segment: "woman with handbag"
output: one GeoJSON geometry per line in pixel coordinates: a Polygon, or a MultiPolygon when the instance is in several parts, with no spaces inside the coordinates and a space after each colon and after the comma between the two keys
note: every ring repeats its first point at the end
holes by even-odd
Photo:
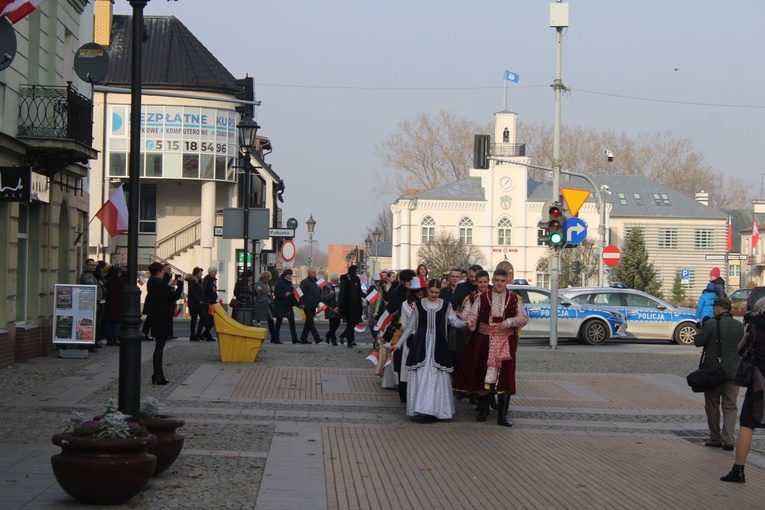
{"type": "Polygon", "coordinates": [[[732,316],[730,299],[717,297],[713,301],[713,318],[705,321],[700,331],[694,338],[695,345],[704,348],[702,368],[711,369],[721,366],[723,370],[722,383],[713,388],[704,391],[705,401],[705,411],[708,423],[710,438],[704,442],[704,446],[722,448],[728,451],[733,451],[735,425],[739,387],[733,380],[739,360],[737,346],[744,332],[742,324],[732,316]],[[721,411],[722,409],[722,431],[720,425],[721,411]]]}
{"type": "Polygon", "coordinates": [[[747,457],[752,445],[753,432],[755,428],[765,428],[765,298],[761,298],[754,305],[755,314],[747,327],[744,339],[739,346],[739,353],[744,355],[748,349],[753,356],[753,367],[751,381],[748,385],[741,411],[739,432],[735,450],[735,462],[731,471],[719,479],[726,482],[745,483],[744,468],[747,457]]]}

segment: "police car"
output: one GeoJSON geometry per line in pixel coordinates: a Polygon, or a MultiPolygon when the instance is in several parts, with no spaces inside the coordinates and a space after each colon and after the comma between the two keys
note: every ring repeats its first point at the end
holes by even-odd
{"type": "MultiPolygon", "coordinates": [[[[625,337],[626,322],[619,312],[607,310],[603,308],[576,304],[567,299],[559,298],[557,331],[560,338],[567,338],[576,339],[591,345],[599,345],[605,343],[610,337],[625,337]]],[[[550,338],[551,301],[550,290],[545,288],[526,285],[515,285],[511,284],[506,287],[520,296],[523,301],[530,320],[527,325],[522,329],[521,338],[550,338]]]]}
{"type": "Polygon", "coordinates": [[[561,289],[562,295],[574,302],[584,305],[599,306],[606,309],[621,312],[627,321],[627,338],[642,340],[653,339],[667,339],[681,345],[693,345],[697,330],[695,309],[680,307],[675,307],[659,299],[644,292],[632,289],[601,287],[579,287],[573,288],[561,289]]]}

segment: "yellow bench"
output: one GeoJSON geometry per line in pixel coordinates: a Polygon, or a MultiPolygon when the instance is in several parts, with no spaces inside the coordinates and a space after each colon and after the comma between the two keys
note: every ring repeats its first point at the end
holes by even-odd
{"type": "Polygon", "coordinates": [[[258,355],[266,334],[266,328],[245,326],[231,318],[220,304],[214,304],[213,310],[214,323],[218,341],[222,362],[254,362],[258,355]]]}

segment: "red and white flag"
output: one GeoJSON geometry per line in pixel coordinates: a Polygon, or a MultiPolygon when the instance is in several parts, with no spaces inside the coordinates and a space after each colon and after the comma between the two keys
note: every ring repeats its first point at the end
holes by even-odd
{"type": "Polygon", "coordinates": [[[391,354],[389,354],[384,364],[384,367],[386,367],[392,363],[393,361],[393,355],[391,354]]]}
{"type": "Polygon", "coordinates": [[[317,314],[320,314],[325,312],[328,307],[325,303],[321,303],[317,310],[317,314]]]}
{"type": "Polygon", "coordinates": [[[176,305],[176,309],[174,312],[174,317],[177,318],[180,316],[183,308],[183,304],[178,304],[176,305]]]}
{"type": "Polygon", "coordinates": [[[11,23],[14,24],[21,20],[46,1],[44,0],[0,0],[0,16],[6,16],[11,23]]]}
{"type": "Polygon", "coordinates": [[[324,278],[320,278],[316,283],[320,288],[324,288],[327,284],[327,282],[324,278]]]}
{"type": "Polygon", "coordinates": [[[94,217],[99,218],[111,238],[128,231],[128,210],[121,184],[111,195],[108,201],[95,213],[94,217]]]}
{"type": "Polygon", "coordinates": [[[727,230],[727,234],[726,247],[727,251],[732,251],[733,247],[733,234],[732,219],[730,215],[729,215],[728,219],[727,230]]]}
{"type": "Polygon", "coordinates": [[[392,317],[386,309],[379,318],[374,328],[375,331],[385,331],[388,325],[392,321],[393,315],[392,317]]]}
{"type": "Polygon", "coordinates": [[[379,352],[375,349],[370,355],[365,358],[370,361],[376,366],[379,360],[379,352]]]}
{"type": "Polygon", "coordinates": [[[147,280],[146,279],[142,274],[138,276],[137,281],[138,285],[141,286],[145,285],[147,280]]]}
{"type": "Polygon", "coordinates": [[[757,245],[758,245],[760,236],[759,237],[759,232],[756,217],[755,215],[753,218],[753,226],[752,231],[753,229],[752,238],[752,246],[753,250],[756,249],[757,245]]]}
{"type": "Polygon", "coordinates": [[[366,328],[364,324],[357,324],[354,328],[355,331],[359,333],[360,333],[364,332],[366,328]]]}
{"type": "Polygon", "coordinates": [[[366,300],[370,303],[368,304],[373,304],[379,299],[380,295],[376,290],[373,290],[366,296],[366,300]]]}
{"type": "Polygon", "coordinates": [[[293,291],[294,296],[295,294],[296,299],[300,300],[300,298],[302,298],[304,294],[300,288],[295,288],[293,291]]]}

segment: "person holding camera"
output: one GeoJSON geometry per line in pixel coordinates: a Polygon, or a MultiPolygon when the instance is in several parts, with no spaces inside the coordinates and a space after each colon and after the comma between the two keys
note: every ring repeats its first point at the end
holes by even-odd
{"type": "Polygon", "coordinates": [[[717,297],[713,302],[714,319],[707,319],[694,339],[695,346],[706,348],[703,368],[714,368],[721,364],[729,380],[720,387],[704,392],[705,408],[710,436],[703,444],[708,447],[717,447],[731,452],[734,448],[734,435],[739,387],[733,380],[739,361],[737,346],[744,333],[744,326],[731,315],[731,303],[729,299],[717,297]],[[721,410],[722,408],[722,431],[720,427],[721,410]]]}
{"type": "Polygon", "coordinates": [[[168,384],[163,372],[163,352],[165,344],[172,334],[173,315],[176,307],[176,303],[183,293],[183,282],[179,279],[171,279],[169,283],[165,283],[164,278],[166,270],[162,263],[156,262],[149,265],[150,278],[147,283],[147,295],[145,303],[145,307],[151,328],[151,332],[155,340],[155,347],[153,357],[153,367],[154,371],[151,377],[152,384],[164,385],[168,384]]]}

